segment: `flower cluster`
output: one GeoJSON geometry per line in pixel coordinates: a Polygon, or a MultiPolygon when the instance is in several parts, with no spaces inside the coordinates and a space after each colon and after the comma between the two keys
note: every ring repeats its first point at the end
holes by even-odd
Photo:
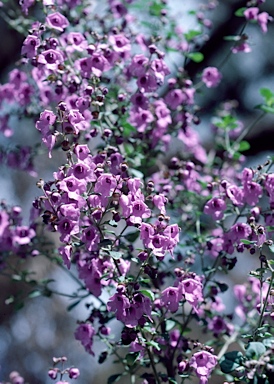
{"type": "MultiPolygon", "coordinates": [[[[99,16],[94,14],[84,1],[74,0],[25,0],[20,3],[25,19],[32,10],[43,7],[39,21],[30,21],[21,49],[22,59],[19,67],[10,72],[7,84],[0,85],[1,131],[8,139],[13,133],[10,114],[27,115],[35,132],[53,165],[52,180],[41,179],[36,183],[42,193],[33,200],[30,225],[23,224],[20,207],[9,208],[2,202],[0,213],[0,270],[5,271],[10,258],[42,255],[64,268],[80,287],[72,295],[62,294],[73,299],[70,310],[85,300],[86,317],[78,321],[74,336],[89,355],[96,356],[94,344],[99,339],[107,347],[98,358],[100,365],[113,353],[125,367],[122,373],[110,377],[109,382],[115,382],[124,376],[139,377],[141,384],[176,383],[197,376],[201,384],[207,384],[218,363],[224,375],[235,371],[238,379],[243,366],[245,381],[270,373],[274,364],[271,343],[263,342],[272,333],[274,272],[269,252],[273,252],[274,188],[273,157],[255,169],[245,166],[242,152],[250,147],[244,139],[253,126],[247,127],[237,118],[234,103],[225,101],[212,120],[215,150],[209,151],[202,145],[196,126],[204,116],[198,98],[219,85],[221,93],[225,71],[213,65],[205,66],[194,76],[189,69],[191,62],[202,63],[204,55],[196,49],[206,41],[212,24],[208,17],[218,4],[211,0],[192,13],[200,29],[185,31],[178,24],[178,20],[170,15],[167,1],[148,2],[109,0],[99,16]],[[221,295],[231,287],[222,281],[222,273],[228,279],[239,257],[251,257],[258,256],[259,267],[246,284],[234,285],[234,294],[239,302],[235,311],[244,324],[238,328],[221,295]],[[236,351],[226,353],[226,348],[236,340],[235,335],[248,339],[246,357],[236,351]],[[146,15],[161,26],[158,37],[149,21],[141,21],[138,11],[142,2],[146,15]],[[174,68],[171,60],[174,50],[184,58],[184,67],[174,68]],[[250,365],[252,348],[264,362],[265,374],[260,369],[260,364],[250,365]],[[204,344],[193,338],[198,328],[206,334],[204,344]],[[164,155],[172,150],[174,142],[180,149],[168,161],[164,155]],[[121,333],[113,337],[116,321],[122,326],[121,333]],[[56,233],[55,244],[51,245],[47,238],[52,232],[56,233]]],[[[35,176],[34,167],[37,148],[22,146],[1,156],[9,166],[19,168],[35,176]]],[[[263,1],[252,1],[235,13],[245,21],[257,23],[265,34],[272,17],[260,7],[263,1]]],[[[65,384],[64,375],[76,380],[80,374],[78,368],[59,368],[67,359],[63,357],[53,359],[54,366],[48,372],[49,378],[65,384]]],[[[241,35],[227,38],[234,43],[229,53],[247,52],[251,50],[243,27],[241,35]]],[[[274,111],[274,93],[268,89],[262,89],[263,104],[257,107],[264,113],[274,111]]],[[[21,278],[26,283],[37,284],[37,292],[50,296],[57,292],[49,287],[53,280],[41,282],[21,278]]],[[[12,384],[25,382],[21,375],[13,373],[10,379],[12,384]]]]}

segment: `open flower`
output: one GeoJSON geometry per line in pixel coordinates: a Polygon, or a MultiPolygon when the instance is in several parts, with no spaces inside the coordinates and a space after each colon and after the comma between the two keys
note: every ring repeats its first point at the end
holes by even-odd
{"type": "Polygon", "coordinates": [[[201,351],[194,354],[189,363],[191,367],[195,369],[196,374],[200,380],[200,384],[206,384],[208,383],[208,379],[212,371],[217,364],[217,360],[216,356],[206,351],[201,351]]]}

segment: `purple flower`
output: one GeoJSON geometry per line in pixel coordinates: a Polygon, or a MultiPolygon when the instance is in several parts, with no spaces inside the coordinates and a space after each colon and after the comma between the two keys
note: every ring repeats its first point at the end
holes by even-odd
{"type": "Polygon", "coordinates": [[[258,203],[259,199],[262,195],[263,191],[261,186],[258,183],[254,182],[249,182],[245,183],[243,191],[244,193],[244,198],[247,204],[254,206],[258,203]]]}
{"type": "Polygon", "coordinates": [[[113,35],[109,36],[109,41],[115,51],[119,53],[124,53],[130,50],[131,47],[130,42],[123,34],[116,34],[118,35],[113,35]]]}
{"type": "Polygon", "coordinates": [[[251,49],[248,43],[244,42],[242,43],[241,43],[237,45],[231,49],[234,54],[241,52],[247,53],[251,52],[251,49]]]}
{"type": "Polygon", "coordinates": [[[19,226],[17,227],[16,228],[13,237],[13,241],[15,245],[23,245],[28,244],[30,243],[32,238],[35,236],[35,232],[33,229],[26,226],[19,226]]]}
{"type": "Polygon", "coordinates": [[[170,70],[162,59],[156,59],[151,62],[151,69],[154,71],[159,83],[162,84],[164,81],[165,75],[166,77],[169,73],[170,75],[170,70]]]}
{"type": "Polygon", "coordinates": [[[221,316],[214,316],[213,318],[209,320],[208,327],[208,329],[210,329],[216,337],[221,333],[223,333],[230,334],[233,329],[233,325],[231,324],[227,324],[223,317],[221,316]]]}
{"type": "Polygon", "coordinates": [[[130,65],[128,69],[131,74],[131,75],[135,76],[139,76],[138,77],[144,74],[145,74],[148,64],[149,61],[147,57],[146,57],[142,54],[138,55],[136,55],[134,56],[130,65]]]}
{"type": "Polygon", "coordinates": [[[272,21],[273,19],[267,12],[263,12],[259,14],[257,18],[258,23],[260,26],[264,34],[265,33],[267,32],[267,25],[268,21],[272,21]]]}
{"type": "Polygon", "coordinates": [[[58,183],[60,190],[67,192],[69,197],[73,199],[77,200],[79,195],[80,195],[86,191],[86,187],[87,183],[84,178],[83,180],[78,179],[72,175],[70,176],[65,178],[58,183]]]}
{"type": "Polygon", "coordinates": [[[237,223],[231,227],[229,232],[231,240],[234,243],[239,243],[241,239],[246,239],[251,235],[252,231],[251,227],[247,224],[243,223],[237,223]]]}
{"type": "Polygon", "coordinates": [[[129,300],[123,293],[117,292],[111,297],[107,303],[107,307],[108,311],[114,312],[116,316],[117,320],[124,321],[124,320],[126,316],[126,309],[130,308],[130,304],[129,300]]]}
{"type": "Polygon", "coordinates": [[[137,224],[137,223],[141,224],[142,220],[142,219],[147,218],[151,216],[151,211],[147,206],[142,200],[137,200],[132,203],[131,210],[130,219],[131,223],[137,224]]]}
{"type": "Polygon", "coordinates": [[[83,179],[90,182],[92,181],[92,182],[96,181],[96,178],[93,171],[95,167],[95,164],[90,164],[93,166],[91,167],[86,164],[86,163],[79,161],[78,163],[74,164],[71,168],[71,170],[73,174],[78,180],[82,180],[83,179]]]}
{"type": "Polygon", "coordinates": [[[204,69],[202,73],[202,80],[208,88],[216,87],[220,82],[222,77],[221,73],[219,72],[217,68],[213,67],[208,67],[204,69]]]}
{"type": "Polygon", "coordinates": [[[112,11],[115,18],[121,18],[127,14],[127,10],[123,3],[117,0],[112,0],[110,4],[111,11],[112,11]]]}
{"type": "Polygon", "coordinates": [[[90,151],[89,147],[85,144],[79,145],[79,144],[74,147],[74,152],[78,158],[78,159],[83,161],[84,160],[87,158],[90,153],[90,151]]]}
{"type": "Polygon", "coordinates": [[[68,374],[69,372],[69,378],[73,379],[77,379],[80,375],[80,372],[78,368],[76,368],[72,367],[71,369],[70,367],[68,374]]]}
{"type": "Polygon", "coordinates": [[[64,60],[62,53],[56,50],[52,49],[48,49],[38,56],[38,63],[41,64],[46,65],[47,69],[53,70],[57,69],[58,65],[62,63],[64,60]]]}
{"type": "Polygon", "coordinates": [[[1,210],[0,213],[0,237],[2,236],[6,229],[9,225],[9,216],[5,210],[1,210]]]}
{"type": "Polygon", "coordinates": [[[185,98],[183,93],[182,90],[178,89],[174,89],[174,90],[169,91],[165,99],[165,100],[167,104],[170,108],[175,109],[185,101],[185,98]]]}
{"type": "Polygon", "coordinates": [[[88,251],[96,251],[98,248],[98,244],[100,241],[100,236],[96,228],[96,227],[91,226],[84,230],[84,231],[81,237],[81,239],[85,244],[88,251]]]}
{"type": "Polygon", "coordinates": [[[244,203],[244,195],[243,190],[239,187],[235,185],[230,185],[226,188],[226,192],[227,196],[232,202],[235,206],[242,206],[244,203]]]}
{"type": "Polygon", "coordinates": [[[244,12],[244,15],[247,20],[257,20],[258,15],[259,11],[259,8],[255,7],[249,7],[251,8],[247,8],[244,12]]]}
{"type": "Polygon", "coordinates": [[[202,289],[203,287],[201,282],[197,280],[190,278],[188,278],[179,283],[182,289],[182,293],[185,298],[185,300],[189,302],[192,306],[196,313],[198,309],[197,305],[203,301],[203,296],[202,289]]]}
{"type": "Polygon", "coordinates": [[[147,110],[144,110],[139,108],[137,111],[133,110],[130,111],[130,113],[129,122],[135,127],[137,127],[138,132],[144,132],[150,123],[153,122],[154,118],[151,112],[147,110]]]}
{"type": "Polygon", "coordinates": [[[76,330],[75,333],[75,339],[80,341],[84,347],[86,351],[92,355],[94,355],[94,353],[92,350],[93,341],[93,337],[95,334],[95,330],[91,324],[86,324],[80,324],[76,330]]]}
{"type": "Polygon", "coordinates": [[[28,8],[32,6],[35,2],[35,0],[20,0],[19,3],[21,5],[22,11],[26,14],[24,15],[28,15],[28,8]]]}
{"type": "Polygon", "coordinates": [[[164,101],[162,100],[158,100],[154,102],[155,114],[157,118],[157,122],[156,123],[158,130],[160,130],[162,136],[163,130],[166,130],[167,126],[172,123],[171,114],[170,110],[167,107],[164,101]]]}
{"type": "Polygon", "coordinates": [[[61,32],[63,32],[65,28],[69,25],[67,18],[58,12],[56,12],[47,16],[46,20],[48,24],[51,28],[55,29],[61,32]]]}
{"type": "Polygon", "coordinates": [[[155,91],[158,87],[156,77],[154,73],[155,72],[149,71],[140,76],[139,78],[138,76],[137,84],[140,90],[146,92],[151,92],[155,91]]]}
{"type": "Polygon", "coordinates": [[[176,287],[167,287],[161,294],[160,305],[172,312],[176,312],[177,311],[179,307],[179,303],[182,298],[182,293],[180,289],[176,287]]]}
{"type": "Polygon", "coordinates": [[[224,215],[224,211],[226,210],[226,205],[225,201],[221,198],[219,198],[215,197],[215,198],[210,199],[206,204],[204,208],[204,213],[209,215],[213,217],[212,218],[216,220],[220,220],[222,219],[224,215]]]}
{"type": "Polygon", "coordinates": [[[71,52],[76,51],[80,52],[84,51],[87,47],[88,45],[87,41],[83,35],[79,32],[70,32],[66,37],[66,42],[70,45],[67,45],[66,50],[67,52],[71,52]]]}
{"type": "Polygon", "coordinates": [[[70,269],[71,263],[72,246],[70,245],[65,245],[67,246],[62,246],[58,248],[58,250],[63,259],[64,264],[66,265],[68,269],[70,269]]]}
{"type": "Polygon", "coordinates": [[[21,52],[22,55],[24,55],[28,56],[26,57],[31,59],[37,55],[37,47],[41,46],[40,45],[40,40],[37,36],[33,35],[28,35],[26,39],[24,40],[23,45],[21,52]]]}
{"type": "Polygon", "coordinates": [[[200,384],[206,384],[208,383],[208,379],[212,371],[215,367],[217,364],[217,357],[206,351],[202,351],[195,353],[190,360],[189,365],[195,369],[196,374],[200,380],[200,384]]]}
{"type": "Polygon", "coordinates": [[[70,236],[79,232],[79,227],[78,222],[71,220],[67,218],[63,218],[58,224],[58,227],[57,227],[60,234],[60,240],[63,242],[69,242],[70,240],[70,236]]]}
{"type": "Polygon", "coordinates": [[[36,129],[40,131],[41,132],[43,136],[48,134],[49,132],[50,134],[50,126],[51,126],[55,123],[56,119],[56,115],[51,111],[49,110],[45,110],[40,114],[40,118],[39,119],[36,123],[36,129]]]}

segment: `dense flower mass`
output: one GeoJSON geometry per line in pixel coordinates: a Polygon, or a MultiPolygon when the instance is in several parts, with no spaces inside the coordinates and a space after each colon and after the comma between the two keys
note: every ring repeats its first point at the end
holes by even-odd
{"type": "MultiPolygon", "coordinates": [[[[224,68],[210,63],[199,50],[211,36],[211,13],[218,9],[216,1],[208,1],[189,14],[198,25],[195,29],[182,28],[168,1],[109,0],[98,10],[94,2],[74,0],[20,0],[23,39],[20,63],[9,73],[7,83],[0,86],[0,132],[10,141],[17,133],[11,116],[26,117],[32,130],[29,144],[0,150],[1,163],[36,177],[36,157],[42,155],[52,165],[47,177],[38,181],[39,194],[33,201],[29,223],[24,221],[20,207],[0,201],[0,273],[30,287],[29,297],[61,295],[72,299],[69,310],[84,302],[74,335],[80,347],[102,364],[112,355],[124,366],[121,373],[110,376],[108,384],[122,379],[143,384],[180,383],[198,377],[200,384],[209,384],[211,374],[217,375],[219,382],[226,380],[271,384],[273,373],[273,293],[274,271],[272,259],[274,235],[274,189],[273,156],[255,168],[246,166],[243,154],[250,147],[245,138],[255,123],[248,126],[237,117],[236,102],[223,100],[206,129],[212,130],[212,149],[204,147],[197,128],[201,120],[209,121],[201,100],[218,86],[221,101],[226,83],[224,68]],[[57,292],[52,278],[40,280],[24,267],[30,256],[39,260],[45,258],[65,270],[77,285],[75,292],[57,292]],[[246,282],[233,284],[233,274],[239,258],[245,266],[257,263],[246,282]],[[231,313],[230,305],[222,293],[235,296],[235,313],[231,313]],[[174,51],[183,59],[181,64],[175,63],[174,51]],[[203,332],[203,343],[197,339],[197,328],[203,332]],[[97,342],[105,344],[98,357],[97,342]],[[226,352],[232,343],[239,350],[226,352]],[[32,139],[40,142],[33,145],[32,139]]],[[[228,61],[231,54],[251,52],[245,25],[252,23],[265,34],[272,19],[261,1],[253,0],[234,13],[244,22],[239,36],[222,36],[222,40],[232,42],[223,58],[228,61]]],[[[63,368],[67,357],[53,358],[53,367],[48,370],[48,376],[58,384],[78,379],[80,372],[76,367],[63,368]]],[[[268,87],[260,91],[265,102],[256,107],[263,113],[256,121],[274,109],[274,94],[268,87]]],[[[17,372],[11,372],[10,384],[24,383],[23,377],[17,372]]],[[[9,10],[8,1],[2,0],[0,8],[9,10]]],[[[6,303],[15,302],[15,297],[8,297],[6,303]]]]}

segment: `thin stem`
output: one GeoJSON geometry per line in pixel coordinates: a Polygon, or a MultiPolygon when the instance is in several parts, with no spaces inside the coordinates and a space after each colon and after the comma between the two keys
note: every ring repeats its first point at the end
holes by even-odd
{"type": "Polygon", "coordinates": [[[225,343],[221,349],[217,356],[217,359],[220,360],[220,359],[226,352],[229,346],[234,342],[235,342],[238,336],[238,331],[236,331],[228,338],[227,339],[225,343]]]}
{"type": "Polygon", "coordinates": [[[254,340],[258,339],[257,338],[257,332],[258,330],[262,325],[264,314],[268,303],[268,299],[270,292],[271,291],[274,278],[274,271],[272,267],[268,264],[269,267],[271,271],[271,276],[267,293],[265,299],[263,307],[261,311],[259,321],[257,326],[256,329],[253,334],[254,334],[254,340]]]}
{"type": "Polygon", "coordinates": [[[244,139],[247,134],[251,132],[256,125],[256,124],[268,113],[264,112],[256,118],[254,122],[245,129],[243,131],[234,142],[233,145],[238,144],[244,139]]]}
{"type": "Polygon", "coordinates": [[[146,347],[147,351],[151,364],[154,375],[155,378],[157,383],[160,384],[160,380],[157,373],[156,367],[154,361],[154,359],[149,347],[146,347]]]}

